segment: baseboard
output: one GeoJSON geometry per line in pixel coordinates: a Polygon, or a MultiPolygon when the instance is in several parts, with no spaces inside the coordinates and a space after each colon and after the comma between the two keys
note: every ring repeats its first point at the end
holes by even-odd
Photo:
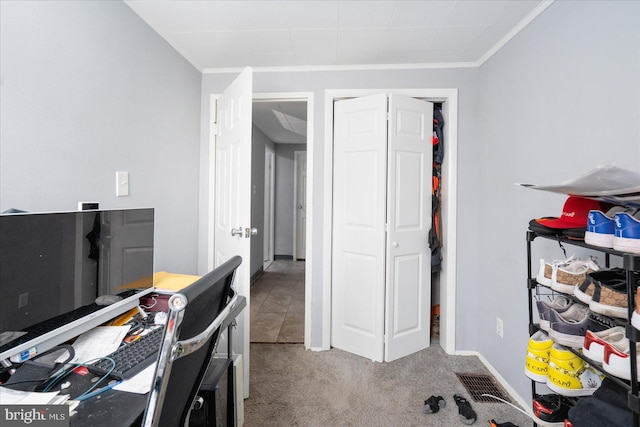
{"type": "Polygon", "coordinates": [[[510,396],[512,398],[520,405],[519,409],[523,409],[531,419],[535,421],[533,417],[533,413],[531,407],[531,402],[526,399],[524,399],[510,385],[489,362],[489,361],[476,351],[458,351],[454,354],[464,356],[476,356],[485,366],[510,396]]]}
{"type": "Polygon", "coordinates": [[[274,255],[274,260],[293,260],[293,255],[274,255]]]}
{"type": "Polygon", "coordinates": [[[250,284],[253,284],[264,272],[263,267],[260,267],[258,271],[251,276],[250,280],[250,284]]]}
{"type": "Polygon", "coordinates": [[[243,359],[241,354],[237,354],[239,355],[234,355],[233,361],[234,369],[235,385],[235,389],[236,427],[242,427],[244,424],[244,378],[243,359]]]}

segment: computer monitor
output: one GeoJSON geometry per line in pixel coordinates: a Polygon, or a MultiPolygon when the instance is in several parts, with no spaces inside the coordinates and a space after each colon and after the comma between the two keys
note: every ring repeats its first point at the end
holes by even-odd
{"type": "Polygon", "coordinates": [[[14,361],[22,361],[56,346],[137,306],[140,297],[153,291],[154,210],[150,208],[137,209],[103,210],[45,213],[16,213],[0,215],[0,361],[10,358],[14,361]],[[110,305],[98,305],[95,301],[101,295],[118,295],[122,299],[110,305]]]}

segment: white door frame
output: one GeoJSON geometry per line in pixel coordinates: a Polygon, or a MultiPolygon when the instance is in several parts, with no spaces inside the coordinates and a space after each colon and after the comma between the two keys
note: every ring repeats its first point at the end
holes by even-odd
{"type": "Polygon", "coordinates": [[[456,353],[456,272],[457,256],[456,252],[457,180],[457,150],[458,90],[454,88],[446,89],[354,89],[325,90],[325,128],[324,179],[323,268],[323,303],[322,322],[323,326],[322,349],[329,349],[331,341],[331,301],[332,213],[333,159],[333,118],[334,100],[370,95],[378,93],[396,93],[435,102],[443,102],[445,154],[442,170],[443,181],[442,188],[442,202],[443,258],[440,276],[440,308],[441,312],[440,331],[440,346],[449,354],[456,353]]]}
{"type": "MultiPolygon", "coordinates": [[[[300,160],[299,161],[300,156],[307,157],[307,152],[303,151],[295,150],[294,153],[294,209],[293,218],[294,216],[293,232],[293,260],[295,261],[299,259],[298,254],[298,226],[300,211],[298,208],[298,190],[300,177],[298,173],[300,160]]],[[[305,209],[306,212],[306,206],[305,209]]],[[[306,256],[306,250],[305,253],[306,256]]]]}
{"type": "Polygon", "coordinates": [[[269,215],[265,215],[265,219],[263,235],[264,239],[263,248],[268,255],[265,261],[263,252],[263,269],[265,269],[274,261],[274,217],[275,205],[274,201],[275,185],[275,150],[269,146],[265,144],[265,203],[264,207],[265,211],[269,215]],[[266,161],[269,160],[270,169],[266,171],[266,161]]]}
{"type": "Polygon", "coordinates": [[[281,92],[277,93],[253,93],[253,100],[261,100],[304,101],[307,105],[307,198],[307,221],[306,234],[305,289],[305,318],[304,325],[305,329],[304,338],[304,345],[307,349],[311,348],[312,290],[312,268],[313,264],[312,259],[312,228],[313,220],[312,216],[313,208],[313,193],[314,189],[313,178],[313,151],[314,147],[313,134],[313,92],[281,92]]]}

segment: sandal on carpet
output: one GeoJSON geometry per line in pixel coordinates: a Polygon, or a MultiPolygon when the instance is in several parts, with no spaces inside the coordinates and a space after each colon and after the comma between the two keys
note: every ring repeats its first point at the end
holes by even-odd
{"type": "Polygon", "coordinates": [[[446,402],[442,396],[430,396],[424,403],[422,413],[435,413],[446,406],[446,402]]]}
{"type": "Polygon", "coordinates": [[[465,424],[469,425],[474,423],[477,417],[476,413],[472,408],[468,400],[460,395],[456,394],[453,396],[459,410],[459,417],[461,421],[465,424]]]}

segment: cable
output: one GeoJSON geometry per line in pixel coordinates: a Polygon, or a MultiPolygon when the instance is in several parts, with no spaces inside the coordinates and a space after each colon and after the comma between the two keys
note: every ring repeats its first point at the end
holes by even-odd
{"type": "MultiPolygon", "coordinates": [[[[103,381],[110,376],[111,372],[115,369],[116,363],[111,357],[104,357],[102,358],[98,358],[92,359],[83,363],[72,363],[70,368],[61,370],[58,374],[51,378],[45,385],[42,391],[46,392],[59,383],[68,376],[76,369],[79,367],[86,367],[100,360],[106,359],[110,361],[112,365],[111,369],[107,372],[89,388],[73,400],[77,400],[84,397],[82,400],[86,400],[93,390],[103,381]]],[[[100,391],[105,391],[107,390],[104,386],[100,391]]]]}
{"type": "Polygon", "coordinates": [[[146,305],[140,304],[140,308],[141,307],[148,310],[156,306],[158,302],[155,296],[151,296],[152,301],[153,299],[153,304],[148,306],[146,305]]]}
{"type": "Polygon", "coordinates": [[[525,415],[531,419],[535,422],[539,422],[539,420],[535,418],[529,413],[507,401],[498,397],[488,394],[485,393],[480,396],[490,397],[497,400],[502,402],[512,407],[525,415]]]}

